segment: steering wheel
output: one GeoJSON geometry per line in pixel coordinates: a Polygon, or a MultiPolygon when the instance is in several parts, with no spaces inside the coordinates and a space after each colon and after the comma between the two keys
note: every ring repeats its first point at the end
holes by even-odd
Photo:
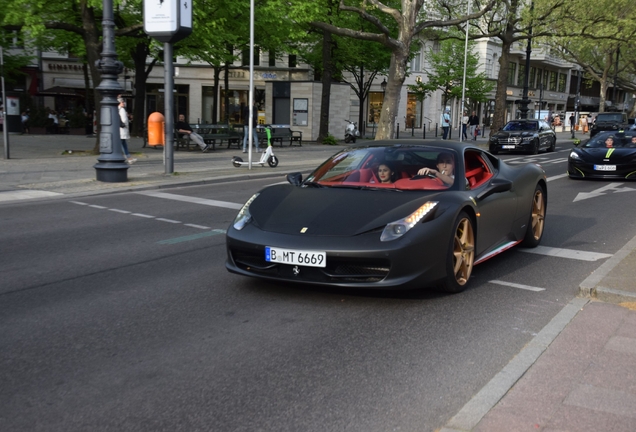
{"type": "Polygon", "coordinates": [[[427,178],[433,179],[437,178],[435,175],[430,172],[429,173],[420,175],[420,174],[414,176],[409,180],[417,180],[427,178]]]}

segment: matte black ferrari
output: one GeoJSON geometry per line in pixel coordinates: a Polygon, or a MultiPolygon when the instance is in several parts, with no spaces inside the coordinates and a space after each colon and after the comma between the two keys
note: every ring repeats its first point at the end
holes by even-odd
{"type": "Polygon", "coordinates": [[[383,289],[391,288],[436,287],[448,292],[459,292],[465,289],[474,265],[520,243],[529,247],[537,247],[543,235],[547,201],[546,173],[536,164],[512,166],[477,147],[456,143],[401,140],[397,141],[376,141],[369,145],[348,148],[335,154],[303,180],[300,173],[287,175],[290,184],[268,186],[252,196],[245,204],[227,231],[227,268],[230,272],[265,279],[334,286],[383,289]]]}
{"type": "Polygon", "coordinates": [[[596,178],[636,180],[636,131],[628,130],[626,131],[600,132],[588,140],[579,144],[571,152],[568,159],[568,174],[570,178],[578,179],[587,178],[596,178]]]}

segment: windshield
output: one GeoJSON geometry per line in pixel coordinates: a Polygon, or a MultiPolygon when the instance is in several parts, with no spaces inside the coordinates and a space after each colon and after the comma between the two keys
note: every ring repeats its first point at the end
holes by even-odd
{"type": "Polygon", "coordinates": [[[617,148],[621,147],[636,148],[636,133],[631,131],[626,133],[620,132],[601,132],[590,139],[582,146],[585,148],[617,148]]]}
{"type": "Polygon", "coordinates": [[[506,124],[502,130],[507,131],[536,131],[538,128],[538,122],[514,122],[514,121],[506,124]]]}
{"type": "Polygon", "coordinates": [[[597,122],[622,122],[623,120],[622,114],[613,114],[603,113],[598,115],[596,119],[597,122]]]}
{"type": "Polygon", "coordinates": [[[305,180],[304,185],[318,185],[326,187],[343,187],[363,189],[424,190],[444,190],[454,186],[457,167],[458,155],[452,150],[436,147],[395,145],[390,146],[365,147],[348,149],[338,153],[324,163],[305,180]]]}

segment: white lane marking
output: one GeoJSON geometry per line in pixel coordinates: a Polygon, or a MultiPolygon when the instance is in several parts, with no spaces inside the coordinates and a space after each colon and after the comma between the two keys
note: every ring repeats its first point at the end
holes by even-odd
{"type": "Polygon", "coordinates": [[[542,246],[537,246],[536,248],[528,249],[517,249],[522,252],[564,258],[588,261],[595,261],[611,257],[613,255],[611,254],[590,252],[567,249],[542,246]]]}
{"type": "Polygon", "coordinates": [[[525,285],[496,280],[492,280],[488,282],[490,283],[512,287],[527,290],[536,292],[545,291],[545,288],[542,288],[525,285]]]}
{"type": "Polygon", "coordinates": [[[548,182],[562,178],[566,177],[569,175],[566,173],[564,174],[558,175],[547,178],[547,180],[548,182]]]}
{"type": "Polygon", "coordinates": [[[161,218],[156,218],[156,220],[166,222],[175,224],[179,224],[183,222],[180,221],[173,220],[169,219],[161,218]]]}
{"type": "Polygon", "coordinates": [[[22,190],[20,191],[8,191],[0,192],[0,202],[6,202],[11,201],[31,199],[62,195],[64,194],[54,192],[35,190],[22,190]]]}
{"type": "Polygon", "coordinates": [[[579,201],[600,196],[604,195],[607,192],[611,192],[616,193],[636,191],[636,189],[628,187],[624,187],[620,188],[619,186],[623,185],[623,183],[610,183],[610,184],[595,190],[591,192],[582,192],[577,195],[573,202],[579,201]]]}
{"type": "MultiPolygon", "coordinates": [[[[156,217],[151,215],[144,214],[138,213],[133,213],[129,211],[119,209],[103,207],[104,206],[91,205],[87,203],[75,201],[68,201],[71,203],[79,205],[86,206],[94,208],[103,209],[114,212],[124,214],[130,214],[131,216],[135,216],[150,219],[155,219],[159,221],[171,223],[176,224],[182,224],[182,222],[170,219],[156,217]]],[[[210,230],[213,228],[206,226],[194,224],[183,224],[186,226],[203,230],[210,230]]]]}
{"type": "Polygon", "coordinates": [[[168,193],[151,191],[146,191],[142,192],[136,192],[142,195],[173,200],[211,206],[227,208],[234,209],[238,210],[242,208],[243,204],[214,200],[186,196],[168,193]]]}
{"type": "Polygon", "coordinates": [[[195,228],[205,230],[210,230],[213,228],[209,227],[195,224],[183,224],[186,226],[195,228]]]}

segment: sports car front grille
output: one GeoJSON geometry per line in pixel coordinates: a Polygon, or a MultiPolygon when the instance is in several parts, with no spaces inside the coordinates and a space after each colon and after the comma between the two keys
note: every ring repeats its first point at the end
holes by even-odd
{"type": "Polygon", "coordinates": [[[328,259],[326,268],[310,267],[300,267],[298,271],[294,271],[294,266],[275,263],[265,261],[263,252],[232,249],[230,253],[233,260],[237,267],[254,274],[298,281],[309,281],[327,283],[345,283],[378,282],[383,280],[388,274],[390,270],[390,261],[385,259],[364,259],[333,257],[328,259]]]}
{"type": "Polygon", "coordinates": [[[521,137],[503,137],[498,139],[499,144],[505,145],[506,144],[511,144],[518,145],[522,141],[521,137]]]}

